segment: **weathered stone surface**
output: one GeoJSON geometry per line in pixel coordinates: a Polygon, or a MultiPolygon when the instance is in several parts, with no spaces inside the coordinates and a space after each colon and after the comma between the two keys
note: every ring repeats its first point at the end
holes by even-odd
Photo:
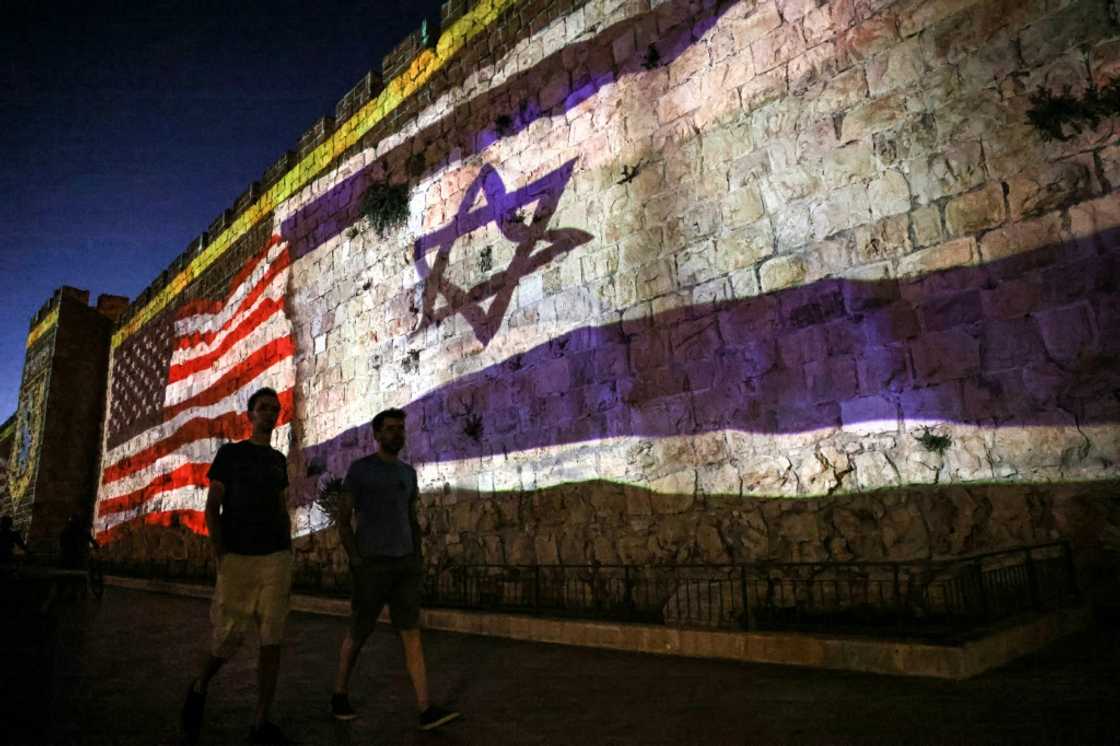
{"type": "Polygon", "coordinates": [[[872,181],[868,187],[868,196],[872,218],[877,220],[887,216],[899,214],[909,211],[911,204],[910,190],[907,179],[901,172],[894,170],[888,170],[880,177],[872,181]]]}
{"type": "Polygon", "coordinates": [[[1006,212],[1001,184],[990,183],[983,188],[960,196],[949,201],[945,208],[945,223],[950,236],[957,237],[972,234],[984,229],[1001,225],[1005,219],[1006,212]]]}
{"type": "Polygon", "coordinates": [[[944,239],[944,233],[942,228],[940,211],[937,206],[926,206],[915,210],[910,213],[910,225],[915,245],[919,247],[923,247],[940,242],[944,239]]]}
{"type": "Polygon", "coordinates": [[[1060,214],[1053,213],[1034,220],[1012,224],[985,234],[979,242],[979,252],[982,261],[993,261],[1021,253],[1058,245],[1062,242],[1060,214]]]}
{"type": "Polygon", "coordinates": [[[1089,165],[1069,158],[1058,162],[1025,171],[1007,180],[1008,198],[1011,219],[1018,220],[1047,212],[1081,201],[1090,196],[1092,189],[1089,165]]]}
{"type": "Polygon", "coordinates": [[[975,238],[963,238],[946,242],[933,247],[916,252],[903,258],[899,265],[899,275],[903,277],[913,275],[924,274],[941,269],[946,269],[957,266],[966,266],[974,263],[977,255],[975,238]]]}
{"type": "Polygon", "coordinates": [[[980,141],[956,143],[949,146],[942,152],[915,159],[909,163],[910,186],[919,203],[926,204],[945,196],[961,193],[981,185],[985,180],[983,160],[983,150],[980,141]]]}
{"type": "Polygon", "coordinates": [[[1101,2],[1074,2],[1062,9],[1030,25],[1020,36],[1020,42],[1022,58],[1028,66],[1036,66],[1076,45],[1089,44],[1115,35],[1117,28],[1115,19],[1111,16],[1108,4],[1101,2]]]}
{"type": "Polygon", "coordinates": [[[760,280],[762,288],[765,292],[770,292],[798,284],[805,278],[808,271],[807,265],[804,258],[796,255],[790,256],[778,256],[766,262],[760,269],[760,280]]]}
{"type": "MultiPolygon", "coordinates": [[[[872,224],[857,227],[854,231],[854,241],[855,255],[859,263],[868,264],[908,254],[912,249],[908,228],[908,220],[904,214],[884,219],[872,224]]],[[[874,199],[872,198],[872,208],[874,213],[874,199]]]]}
{"type": "Polygon", "coordinates": [[[909,112],[907,97],[901,93],[895,92],[868,101],[848,111],[843,118],[840,139],[842,143],[846,143],[869,138],[874,133],[891,128],[898,122],[904,119],[909,112]]]}
{"type": "Polygon", "coordinates": [[[922,79],[927,70],[919,39],[913,38],[891,48],[887,51],[869,61],[866,68],[869,91],[872,96],[880,96],[896,89],[909,87],[922,79]]]}

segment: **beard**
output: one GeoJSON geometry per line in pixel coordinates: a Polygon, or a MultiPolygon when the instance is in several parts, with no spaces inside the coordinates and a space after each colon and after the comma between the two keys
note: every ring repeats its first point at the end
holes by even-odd
{"type": "Polygon", "coordinates": [[[395,440],[387,440],[381,443],[380,444],[381,449],[393,455],[398,455],[404,446],[404,439],[395,440]]]}

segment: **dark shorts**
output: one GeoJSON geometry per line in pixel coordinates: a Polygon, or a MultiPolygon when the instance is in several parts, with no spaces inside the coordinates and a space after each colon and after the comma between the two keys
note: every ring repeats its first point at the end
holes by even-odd
{"type": "Polygon", "coordinates": [[[352,636],[360,639],[372,632],[385,605],[389,605],[391,622],[396,630],[409,630],[418,628],[420,613],[420,596],[422,576],[420,563],[414,555],[397,558],[364,559],[360,565],[352,568],[353,586],[351,627],[352,636]]]}

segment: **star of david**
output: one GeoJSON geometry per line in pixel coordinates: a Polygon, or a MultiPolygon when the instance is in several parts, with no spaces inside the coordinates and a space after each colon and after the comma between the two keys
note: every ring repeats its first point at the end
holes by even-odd
{"type": "Polygon", "coordinates": [[[593,236],[575,228],[550,228],[548,224],[572,175],[575,158],[541,178],[509,193],[497,169],[487,164],[467,190],[455,216],[449,224],[419,239],[415,245],[414,262],[419,276],[424,285],[421,327],[440,322],[456,313],[462,314],[484,347],[493,339],[506,313],[514,290],[522,278],[534,272],[557,256],[589,241],[593,236]],[[467,290],[445,278],[452,246],[459,237],[494,222],[502,236],[517,245],[513,257],[507,267],[467,290]],[[536,207],[526,223],[520,211],[535,203],[536,207]],[[447,303],[436,310],[437,296],[442,296],[447,303]],[[474,207],[480,195],[485,196],[485,204],[474,207]],[[435,259],[429,265],[428,256],[433,250],[435,259]],[[482,306],[489,298],[491,303],[485,311],[482,306]]]}

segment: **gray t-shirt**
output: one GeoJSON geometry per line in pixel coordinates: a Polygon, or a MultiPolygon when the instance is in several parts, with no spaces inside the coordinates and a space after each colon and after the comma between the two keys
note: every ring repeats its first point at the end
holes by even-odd
{"type": "Polygon", "coordinates": [[[374,454],[357,460],[352,463],[344,480],[346,488],[352,496],[357,517],[356,541],[359,553],[363,558],[380,557],[401,557],[414,553],[416,544],[413,534],[415,518],[413,501],[419,496],[416,471],[409,465],[402,462],[386,462],[374,454]]]}

